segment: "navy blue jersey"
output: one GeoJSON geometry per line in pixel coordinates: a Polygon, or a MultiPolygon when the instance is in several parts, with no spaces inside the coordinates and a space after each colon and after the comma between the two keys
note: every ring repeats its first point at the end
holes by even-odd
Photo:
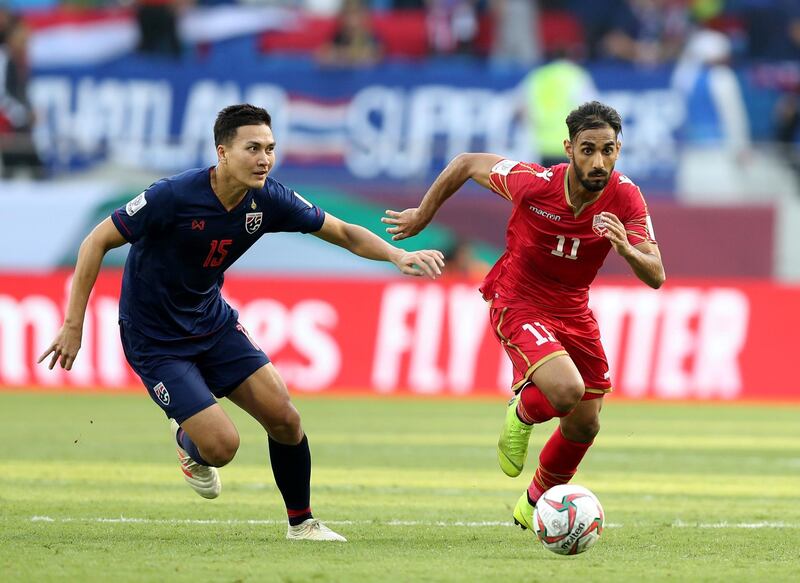
{"type": "Polygon", "coordinates": [[[263,189],[250,189],[234,209],[227,212],[210,186],[210,167],[192,170],[158,181],[126,205],[116,210],[111,217],[117,229],[132,245],[125,264],[120,302],[120,318],[146,336],[154,339],[169,340],[207,335],[217,330],[238,315],[220,296],[225,270],[264,234],[271,232],[313,232],[320,229],[324,221],[324,212],[269,176],[263,189]]]}

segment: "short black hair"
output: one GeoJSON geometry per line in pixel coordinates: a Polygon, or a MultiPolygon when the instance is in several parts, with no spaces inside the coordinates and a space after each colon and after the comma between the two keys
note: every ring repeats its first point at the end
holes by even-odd
{"type": "Polygon", "coordinates": [[[271,116],[265,109],[249,104],[235,104],[222,109],[218,114],[214,126],[214,134],[215,146],[225,143],[229,143],[235,136],[238,128],[242,126],[251,125],[258,125],[265,124],[271,128],[271,116]]]}
{"type": "Polygon", "coordinates": [[[597,129],[609,126],[614,132],[616,138],[622,132],[622,122],[619,113],[613,108],[597,101],[592,101],[583,104],[571,112],[566,119],[570,141],[572,141],[580,132],[590,129],[597,129]]]}

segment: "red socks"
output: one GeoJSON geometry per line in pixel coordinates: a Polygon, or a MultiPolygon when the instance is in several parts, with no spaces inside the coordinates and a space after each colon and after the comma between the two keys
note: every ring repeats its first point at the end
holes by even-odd
{"type": "Polygon", "coordinates": [[[592,443],[582,443],[569,440],[563,436],[558,426],[540,453],[539,464],[528,490],[528,495],[531,501],[535,503],[543,493],[551,487],[569,482],[576,472],[579,465],[592,443]]]}
{"type": "Polygon", "coordinates": [[[520,392],[520,397],[517,408],[517,414],[520,420],[527,424],[542,423],[556,417],[564,417],[567,413],[560,412],[553,407],[545,396],[535,385],[529,384],[524,387],[520,392]]]}

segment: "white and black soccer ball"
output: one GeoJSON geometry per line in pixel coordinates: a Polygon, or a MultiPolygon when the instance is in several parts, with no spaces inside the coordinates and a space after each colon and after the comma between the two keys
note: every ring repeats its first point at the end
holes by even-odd
{"type": "Polygon", "coordinates": [[[579,485],[566,484],[556,486],[546,491],[537,501],[533,516],[533,527],[537,537],[546,549],[558,554],[571,555],[582,553],[592,547],[598,540],[603,530],[604,522],[604,513],[598,498],[588,489],[579,485]]]}

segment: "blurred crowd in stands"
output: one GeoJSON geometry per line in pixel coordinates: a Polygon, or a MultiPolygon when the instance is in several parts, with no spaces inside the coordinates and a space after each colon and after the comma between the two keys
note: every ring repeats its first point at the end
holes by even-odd
{"type": "Polygon", "coordinates": [[[677,60],[694,31],[705,29],[720,31],[729,39],[736,59],[796,59],[800,57],[800,1],[796,0],[238,0],[33,0],[0,0],[0,5],[12,11],[26,12],[58,9],[89,10],[113,7],[132,7],[142,28],[142,50],[176,55],[182,51],[176,24],[176,14],[191,5],[201,7],[225,5],[269,6],[296,9],[312,18],[333,20],[335,25],[324,29],[325,34],[317,41],[325,48],[316,53],[323,61],[373,63],[385,55],[382,46],[385,27],[375,25],[391,13],[405,23],[399,12],[424,14],[426,49],[429,54],[469,54],[525,63],[533,63],[566,52],[573,58],[610,59],[646,64],[677,60]]]}
{"type": "Polygon", "coordinates": [[[35,114],[28,97],[27,89],[29,74],[27,57],[28,29],[20,18],[12,12],[0,8],[0,169],[3,178],[13,176],[19,168],[39,178],[43,175],[44,169],[33,142],[32,131],[35,120],[35,114]]]}
{"type": "MultiPolygon", "coordinates": [[[[775,112],[776,141],[785,145],[788,158],[794,157],[800,128],[800,0],[239,0],[239,5],[292,9],[301,14],[301,27],[264,33],[257,45],[265,55],[290,52],[312,57],[325,67],[369,67],[391,58],[480,58],[495,66],[534,67],[545,63],[624,62],[640,67],[677,63],[678,82],[690,85],[699,67],[785,63],[790,69],[761,68],[754,81],[783,93],[775,112]]],[[[0,0],[0,149],[5,170],[19,164],[39,168],[27,136],[33,123],[33,112],[27,99],[26,18],[43,11],[100,11],[109,9],[130,11],[139,26],[139,53],[175,58],[194,50],[180,36],[179,18],[182,10],[236,4],[227,0],[0,0]],[[11,154],[1,139],[12,132],[16,146],[11,154]]],[[[591,80],[585,82],[580,71],[561,66],[555,73],[575,86],[575,101],[592,96],[591,80]]]]}

